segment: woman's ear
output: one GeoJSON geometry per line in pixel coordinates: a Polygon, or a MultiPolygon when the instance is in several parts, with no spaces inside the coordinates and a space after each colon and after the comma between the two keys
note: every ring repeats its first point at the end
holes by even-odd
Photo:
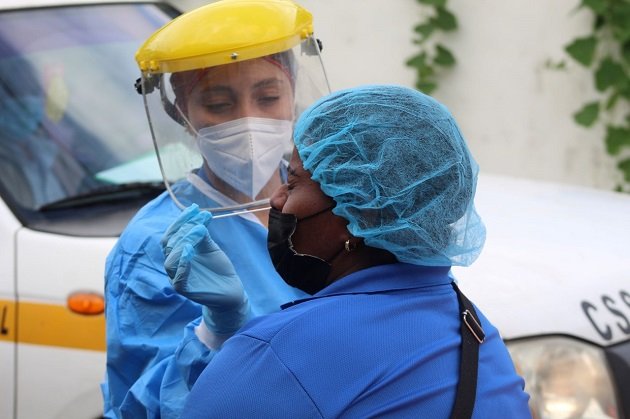
{"type": "Polygon", "coordinates": [[[348,231],[348,235],[345,240],[344,244],[344,248],[347,253],[350,253],[363,246],[363,240],[362,238],[358,238],[353,236],[348,231]]]}
{"type": "Polygon", "coordinates": [[[355,242],[353,242],[349,239],[348,238],[345,242],[344,247],[345,247],[345,251],[349,253],[353,251],[357,248],[357,243],[355,242]]]}

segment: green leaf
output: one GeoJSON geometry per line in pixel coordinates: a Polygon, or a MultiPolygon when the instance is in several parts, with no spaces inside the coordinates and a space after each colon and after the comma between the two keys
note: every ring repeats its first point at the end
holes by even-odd
{"type": "Polygon", "coordinates": [[[593,25],[594,32],[602,28],[606,23],[606,19],[601,15],[596,15],[593,25]]]}
{"type": "Polygon", "coordinates": [[[605,140],[608,153],[612,155],[617,155],[623,147],[630,147],[630,129],[623,127],[607,126],[607,131],[605,140]]]}
{"type": "Polygon", "coordinates": [[[582,0],[581,6],[584,6],[589,8],[594,12],[597,14],[602,14],[606,12],[608,2],[604,0],[582,0]]]}
{"type": "Polygon", "coordinates": [[[414,31],[420,35],[421,36],[421,40],[423,40],[427,38],[433,33],[436,28],[436,26],[430,21],[418,25],[414,27],[414,31]]]}
{"type": "Polygon", "coordinates": [[[617,166],[623,174],[625,182],[630,182],[630,158],[629,158],[619,162],[617,166]]]}
{"type": "Polygon", "coordinates": [[[610,95],[610,96],[606,102],[605,110],[609,111],[613,108],[614,108],[617,103],[617,102],[621,96],[618,91],[617,91],[610,95]]]}
{"type": "Polygon", "coordinates": [[[599,115],[599,101],[587,103],[577,112],[573,116],[576,123],[585,127],[591,127],[597,119],[599,115]]]}
{"type": "Polygon", "coordinates": [[[453,66],[456,62],[455,58],[451,51],[442,45],[438,44],[436,47],[436,56],[434,60],[434,63],[444,67],[449,67],[453,66]]]}
{"type": "Polygon", "coordinates": [[[437,84],[435,82],[421,81],[417,81],[415,85],[418,90],[427,94],[430,94],[437,88],[437,84]]]}
{"type": "Polygon", "coordinates": [[[446,3],[446,0],[417,0],[419,3],[432,6],[444,7],[446,3]]]}
{"type": "Polygon", "coordinates": [[[630,2],[626,1],[611,2],[610,21],[610,25],[612,29],[613,36],[620,42],[624,42],[630,40],[630,2]]]}
{"type": "Polygon", "coordinates": [[[426,52],[422,52],[411,58],[406,62],[407,66],[415,68],[417,71],[418,78],[422,80],[434,74],[434,70],[432,66],[428,62],[427,56],[426,52]]]}
{"type": "Polygon", "coordinates": [[[426,66],[426,52],[422,52],[412,57],[406,61],[406,65],[410,67],[416,68],[420,68],[421,67],[426,66]]]}
{"type": "Polygon", "coordinates": [[[623,87],[627,82],[627,77],[622,66],[611,58],[607,56],[601,63],[595,74],[596,88],[600,91],[604,91],[608,88],[614,86],[623,87]]]}
{"type": "Polygon", "coordinates": [[[614,92],[609,98],[606,103],[605,108],[609,112],[615,105],[620,97],[621,96],[619,91],[614,91],[614,92]]]}
{"type": "Polygon", "coordinates": [[[574,59],[585,66],[590,66],[593,61],[594,56],[597,45],[597,38],[594,36],[587,37],[581,38],[576,39],[570,44],[565,47],[565,51],[574,59]]]}
{"type": "Polygon", "coordinates": [[[622,57],[626,64],[630,65],[630,41],[628,41],[624,43],[622,47],[622,57]]]}
{"type": "Polygon", "coordinates": [[[443,7],[437,7],[437,14],[432,20],[435,25],[440,29],[446,31],[451,31],[456,29],[458,25],[457,20],[454,14],[447,10],[443,7]]]}
{"type": "Polygon", "coordinates": [[[422,66],[417,68],[417,72],[418,76],[421,80],[423,80],[434,75],[435,71],[433,66],[426,64],[428,65],[422,66]]]}

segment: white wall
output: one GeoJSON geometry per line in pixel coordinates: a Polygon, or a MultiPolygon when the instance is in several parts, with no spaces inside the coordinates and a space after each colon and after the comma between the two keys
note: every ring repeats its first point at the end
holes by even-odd
{"type": "MultiPolygon", "coordinates": [[[[589,73],[568,58],[563,48],[571,40],[588,32],[591,22],[589,13],[583,10],[575,11],[580,0],[449,0],[448,5],[459,19],[459,30],[440,39],[455,53],[457,65],[443,74],[433,95],[449,107],[457,119],[473,153],[484,171],[600,187],[610,189],[620,177],[603,146],[603,128],[583,129],[573,122],[572,115],[583,103],[596,97],[589,73]],[[567,66],[564,71],[549,69],[545,64],[548,60],[557,61],[566,60],[567,66]]],[[[323,55],[332,88],[337,89],[368,83],[392,83],[413,86],[416,74],[403,64],[415,51],[412,29],[421,19],[424,10],[415,0],[301,0],[301,4],[313,13],[316,34],[324,43],[323,55]]],[[[205,3],[196,0],[180,1],[186,8],[205,3]]]]}

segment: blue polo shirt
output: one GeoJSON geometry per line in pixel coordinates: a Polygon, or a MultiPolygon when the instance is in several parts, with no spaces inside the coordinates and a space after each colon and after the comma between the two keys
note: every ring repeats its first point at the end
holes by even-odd
{"type": "MultiPolygon", "coordinates": [[[[281,311],[254,320],[228,341],[201,375],[191,391],[182,418],[330,418],[337,417],[448,418],[454,405],[460,358],[460,321],[457,297],[451,285],[448,267],[426,267],[400,263],[375,267],[354,273],[335,282],[311,298],[304,299],[281,311]]],[[[528,396],[524,391],[524,382],[516,373],[508,352],[495,327],[477,310],[487,338],[480,347],[477,394],[474,418],[529,418],[528,396]]]]}

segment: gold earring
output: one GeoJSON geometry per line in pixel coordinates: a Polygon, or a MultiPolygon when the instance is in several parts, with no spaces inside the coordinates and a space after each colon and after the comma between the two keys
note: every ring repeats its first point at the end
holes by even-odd
{"type": "Polygon", "coordinates": [[[347,239],[345,242],[345,249],[347,252],[351,252],[355,250],[357,246],[356,243],[351,243],[350,239],[347,239]]]}

